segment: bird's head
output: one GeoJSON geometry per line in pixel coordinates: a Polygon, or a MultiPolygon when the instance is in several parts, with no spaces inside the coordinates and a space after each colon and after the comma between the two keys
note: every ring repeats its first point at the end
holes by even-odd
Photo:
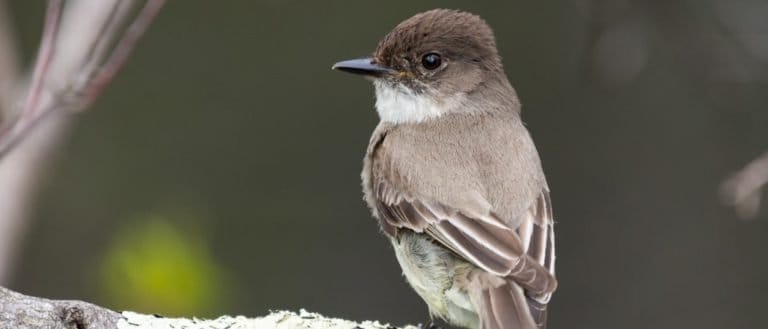
{"type": "Polygon", "coordinates": [[[506,82],[492,29],[479,16],[455,10],[436,9],[415,15],[399,24],[380,41],[372,57],[339,62],[334,65],[333,69],[365,76],[374,82],[377,99],[376,106],[382,120],[398,123],[423,121],[450,112],[465,110],[467,96],[483,85],[501,78],[506,82]]]}

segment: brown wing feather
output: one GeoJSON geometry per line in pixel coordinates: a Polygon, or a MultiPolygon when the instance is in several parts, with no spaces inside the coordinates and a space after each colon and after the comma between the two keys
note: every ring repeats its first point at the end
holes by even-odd
{"type": "Polygon", "coordinates": [[[522,225],[516,230],[517,234],[527,241],[526,246],[526,252],[530,258],[534,260],[554,276],[555,272],[554,227],[554,222],[552,214],[551,202],[548,190],[544,189],[525,215],[522,225]]]}
{"type": "Polygon", "coordinates": [[[512,281],[498,278],[486,273],[476,273],[467,288],[471,299],[478,307],[478,315],[483,329],[505,329],[509,328],[524,329],[541,329],[544,322],[538,320],[530,310],[530,301],[521,287],[512,281]]]}
{"type": "Polygon", "coordinates": [[[534,222],[533,229],[529,230],[532,238],[521,238],[519,232],[507,226],[492,213],[469,215],[462,211],[448,206],[415,198],[394,192],[382,182],[378,182],[377,208],[382,224],[399,229],[407,229],[417,232],[425,232],[445,246],[475,265],[496,276],[511,278],[537,297],[549,294],[556,288],[556,281],[553,274],[545,263],[546,243],[550,225],[544,225],[542,230],[540,215],[546,214],[546,208],[538,204],[546,201],[537,201],[523,222],[534,222]],[[524,245],[523,241],[530,241],[528,245],[524,245]]]}
{"type": "MultiPolygon", "coordinates": [[[[505,328],[547,329],[547,304],[553,292],[536,293],[529,290],[524,292],[518,285],[525,286],[522,282],[514,278],[503,280],[499,282],[487,277],[489,274],[479,274],[469,289],[470,295],[480,307],[479,314],[484,329],[505,328]]],[[[517,230],[518,234],[524,242],[529,258],[542,265],[554,276],[554,237],[552,213],[548,192],[545,190],[526,214],[526,218],[517,230]]]]}
{"type": "MultiPolygon", "coordinates": [[[[535,203],[529,210],[524,221],[528,225],[523,225],[517,230],[519,235],[528,237],[527,250],[527,255],[548,270],[551,275],[555,276],[555,256],[554,223],[552,212],[551,202],[548,190],[545,189],[535,203]]],[[[528,291],[526,294],[527,303],[532,317],[540,329],[546,328],[547,310],[547,305],[553,292],[539,293],[528,291]]]]}

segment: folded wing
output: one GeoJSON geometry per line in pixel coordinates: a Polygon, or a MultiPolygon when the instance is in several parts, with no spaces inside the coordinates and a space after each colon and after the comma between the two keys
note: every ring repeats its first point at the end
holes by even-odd
{"type": "Polygon", "coordinates": [[[519,228],[513,228],[508,226],[490,210],[484,213],[472,212],[397,192],[382,182],[377,182],[375,192],[377,196],[377,211],[386,230],[407,229],[428,234],[440,243],[479,268],[499,277],[509,277],[524,288],[532,298],[545,303],[551,293],[556,287],[556,280],[554,276],[554,246],[551,211],[548,192],[543,190],[525,215],[519,228]]]}

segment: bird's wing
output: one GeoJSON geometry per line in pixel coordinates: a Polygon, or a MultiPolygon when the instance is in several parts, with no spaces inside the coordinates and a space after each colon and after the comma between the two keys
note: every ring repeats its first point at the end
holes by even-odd
{"type": "MultiPolygon", "coordinates": [[[[546,186],[536,201],[533,206],[529,208],[522,223],[516,232],[525,240],[523,244],[527,246],[526,254],[531,258],[546,269],[550,275],[555,276],[555,247],[554,224],[551,202],[548,189],[546,186]]],[[[539,329],[546,329],[547,311],[547,305],[552,295],[552,291],[541,293],[529,292],[525,296],[531,315],[539,329]]]]}
{"type": "Polygon", "coordinates": [[[526,289],[531,297],[546,304],[557,283],[554,274],[554,239],[552,227],[552,219],[548,191],[543,190],[527,211],[519,228],[511,228],[490,210],[484,211],[473,210],[481,207],[470,207],[459,209],[440,203],[405,194],[382,180],[374,178],[373,187],[377,201],[376,208],[385,230],[392,231],[403,229],[427,233],[437,241],[474,265],[498,277],[508,277],[526,289]]]}
{"type": "Polygon", "coordinates": [[[536,313],[532,312],[530,299],[520,286],[508,280],[503,280],[488,273],[480,272],[473,272],[474,277],[469,282],[467,289],[470,297],[477,306],[477,310],[481,324],[482,329],[504,329],[508,328],[529,329],[546,329],[546,318],[538,318],[536,313]]]}

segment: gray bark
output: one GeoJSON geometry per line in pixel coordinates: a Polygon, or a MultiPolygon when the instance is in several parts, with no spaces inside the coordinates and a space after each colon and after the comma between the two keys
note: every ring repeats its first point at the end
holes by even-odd
{"type": "Polygon", "coordinates": [[[108,328],[117,328],[117,324],[121,317],[119,313],[80,301],[58,301],[26,296],[0,287],[0,328],[5,329],[40,328],[63,329],[108,328]]]}
{"type": "Polygon", "coordinates": [[[253,318],[225,316],[210,320],[191,318],[168,318],[160,316],[142,314],[126,311],[120,313],[98,306],[81,301],[61,300],[52,300],[27,296],[0,287],[0,329],[48,328],[53,329],[166,329],[177,328],[193,329],[197,328],[216,329],[243,329],[247,328],[258,329],[416,329],[420,327],[412,326],[396,327],[376,321],[355,322],[341,319],[329,318],[302,310],[298,313],[286,311],[272,311],[268,316],[253,318]]]}

